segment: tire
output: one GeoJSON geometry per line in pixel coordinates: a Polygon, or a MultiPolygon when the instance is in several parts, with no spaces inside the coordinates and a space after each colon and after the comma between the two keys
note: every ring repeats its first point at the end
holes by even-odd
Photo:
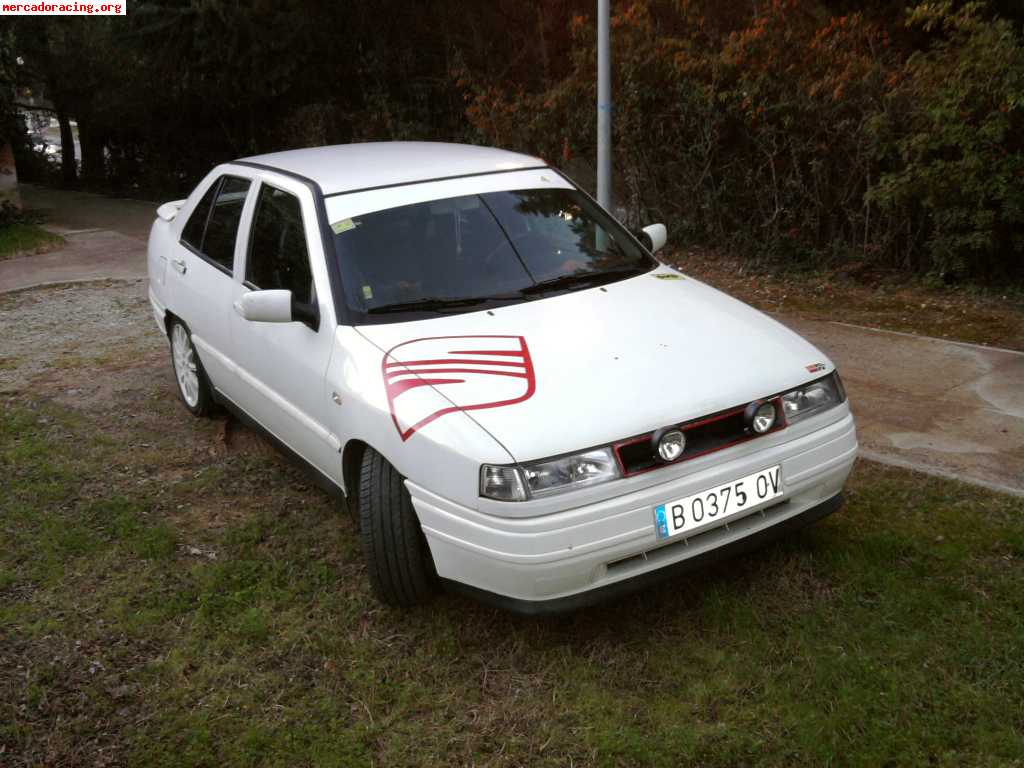
{"type": "Polygon", "coordinates": [[[407,608],[428,602],[438,589],[436,571],[402,476],[379,453],[367,447],[362,458],[358,502],[362,544],[373,591],[380,601],[391,606],[407,608]]]}
{"type": "Polygon", "coordinates": [[[193,416],[200,417],[210,416],[214,409],[214,401],[211,386],[191,339],[190,330],[180,321],[174,318],[170,325],[168,336],[170,343],[172,365],[180,399],[193,416]]]}

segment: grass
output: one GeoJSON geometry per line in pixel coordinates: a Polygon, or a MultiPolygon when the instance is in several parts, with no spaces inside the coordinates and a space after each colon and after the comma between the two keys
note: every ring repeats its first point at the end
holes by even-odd
{"type": "MultiPolygon", "coordinates": [[[[0,707],[0,764],[11,765],[129,764],[134,766],[239,765],[504,765],[559,766],[1024,765],[1024,500],[864,463],[854,471],[847,508],[814,528],[761,552],[675,581],[630,600],[550,620],[522,619],[448,595],[408,615],[382,608],[369,594],[355,531],[339,508],[272,452],[189,452],[178,439],[135,433],[142,450],[99,420],[49,404],[8,401],[0,406],[0,707]],[[174,470],[181,481],[160,481],[160,470],[174,470]]],[[[197,422],[194,443],[213,442],[217,423],[197,422]]],[[[171,403],[168,418],[183,418],[171,403]]]]}
{"type": "Polygon", "coordinates": [[[27,222],[13,222],[0,226],[0,261],[29,255],[45,253],[61,247],[65,242],[63,237],[52,233],[33,223],[27,222]]]}

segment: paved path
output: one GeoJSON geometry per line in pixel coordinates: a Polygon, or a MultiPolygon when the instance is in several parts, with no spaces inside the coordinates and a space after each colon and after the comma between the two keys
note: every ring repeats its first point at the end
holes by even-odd
{"type": "Polygon", "coordinates": [[[1024,353],[845,325],[833,322],[779,318],[821,348],[839,366],[857,421],[863,457],[986,485],[999,490],[1024,495],[1024,353]]]}
{"type": "MultiPolygon", "coordinates": [[[[1024,496],[1024,353],[856,327],[833,322],[783,317],[779,318],[816,344],[837,363],[842,373],[858,423],[863,457],[970,482],[1024,496]]],[[[25,186],[22,191],[27,206],[48,209],[51,226],[68,238],[68,247],[52,254],[0,262],[0,292],[55,282],[110,278],[146,278],[145,242],[156,204],[25,186]]]]}
{"type": "Polygon", "coordinates": [[[46,214],[47,221],[58,230],[75,230],[103,229],[146,242],[159,203],[122,198],[114,198],[90,193],[51,189],[34,185],[23,184],[19,187],[24,207],[46,214]]]}
{"type": "Polygon", "coordinates": [[[59,251],[0,262],[0,293],[51,284],[99,279],[143,279],[147,275],[145,251],[149,228],[155,217],[156,203],[107,197],[87,193],[49,189],[32,185],[21,185],[20,189],[24,205],[45,215],[47,228],[65,237],[68,245],[59,251]]]}

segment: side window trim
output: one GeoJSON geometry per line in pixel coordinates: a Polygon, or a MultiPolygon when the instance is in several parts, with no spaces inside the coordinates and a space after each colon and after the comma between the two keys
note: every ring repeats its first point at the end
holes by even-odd
{"type": "MultiPolygon", "coordinates": [[[[203,225],[202,236],[199,249],[183,239],[184,226],[182,230],[182,235],[179,239],[179,244],[184,247],[207,264],[217,269],[229,277],[234,278],[234,268],[228,268],[206,255],[200,248],[204,246],[208,227],[216,208],[216,203],[226,179],[235,178],[248,182],[249,188],[246,194],[247,198],[252,194],[254,187],[259,188],[258,179],[251,178],[233,173],[224,173],[205,191],[203,197],[213,189],[212,200],[203,225]]],[[[248,251],[246,257],[248,261],[248,251]]]]}

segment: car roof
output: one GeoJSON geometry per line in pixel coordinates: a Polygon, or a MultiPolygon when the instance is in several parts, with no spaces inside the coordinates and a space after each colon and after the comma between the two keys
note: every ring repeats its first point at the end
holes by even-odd
{"type": "Polygon", "coordinates": [[[291,150],[243,158],[238,162],[253,163],[305,177],[318,183],[325,195],[460,176],[542,167],[548,165],[539,158],[500,149],[471,145],[435,142],[369,142],[291,150]]]}

